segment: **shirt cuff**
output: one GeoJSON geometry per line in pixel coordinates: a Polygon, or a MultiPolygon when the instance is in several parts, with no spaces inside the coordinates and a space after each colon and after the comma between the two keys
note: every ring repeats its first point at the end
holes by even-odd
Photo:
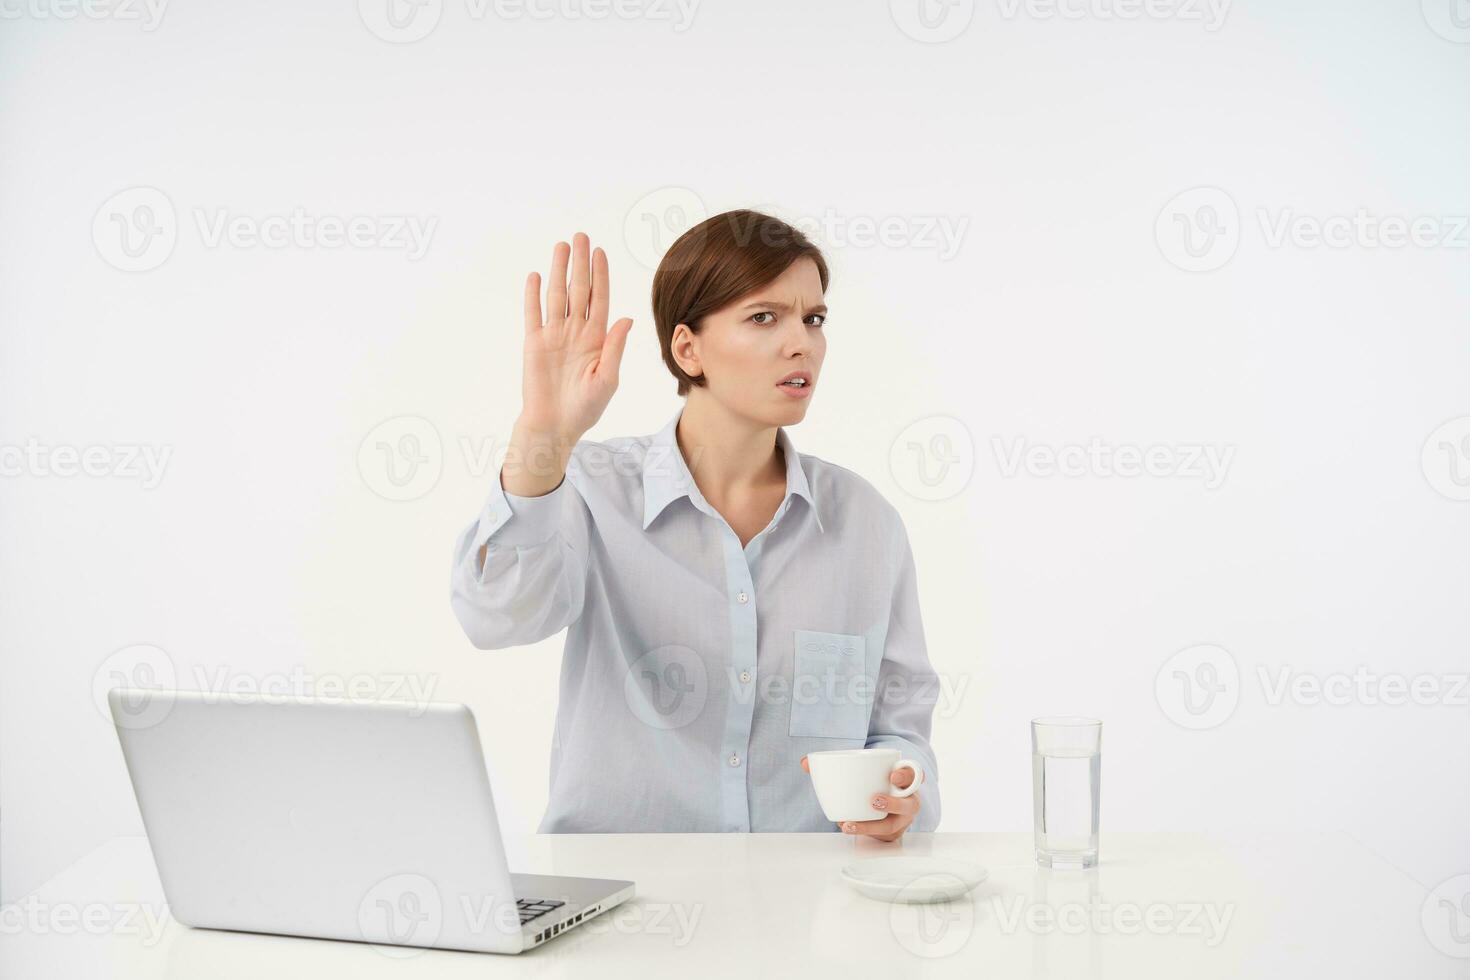
{"type": "Polygon", "coordinates": [[[554,490],[541,496],[527,497],[505,492],[497,472],[489,496],[479,516],[478,528],[471,554],[475,554],[493,537],[497,545],[532,546],[550,541],[557,533],[568,493],[566,476],[554,490]]]}

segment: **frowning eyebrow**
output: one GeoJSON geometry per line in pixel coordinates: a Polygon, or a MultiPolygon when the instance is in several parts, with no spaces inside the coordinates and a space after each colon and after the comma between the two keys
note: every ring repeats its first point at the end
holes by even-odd
{"type": "MultiPolygon", "coordinates": [[[[769,308],[783,310],[794,310],[794,304],[771,300],[758,300],[744,305],[741,310],[748,310],[758,308],[769,308]]],[[[806,314],[815,313],[827,314],[829,308],[824,304],[818,304],[805,310],[806,314]]]]}

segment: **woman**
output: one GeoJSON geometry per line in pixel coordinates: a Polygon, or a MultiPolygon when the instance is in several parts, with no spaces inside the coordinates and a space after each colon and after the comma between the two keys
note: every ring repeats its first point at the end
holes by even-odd
{"type": "MultiPolygon", "coordinates": [[[[459,536],[453,558],[451,607],[475,647],[493,649],[537,642],[567,627],[543,832],[831,831],[806,774],[807,751],[888,746],[921,762],[928,776],[912,797],[875,797],[882,819],[841,825],[841,830],[894,842],[907,830],[934,830],[941,815],[935,762],[929,741],[936,678],[926,655],[911,548],[897,511],[857,474],[794,450],[785,428],[803,420],[818,386],[825,350],[827,266],[819,250],[798,231],[775,217],[744,210],[718,215],[687,231],[668,251],[653,279],[652,304],[662,355],[685,401],[661,432],[649,436],[583,441],[612,398],[632,319],[608,326],[607,256],[580,233],[555,247],[543,316],[540,277],[532,272],[525,285],[523,404],[499,479],[478,519],[459,536]]],[[[900,789],[913,777],[906,768],[893,774],[900,789]]]]}

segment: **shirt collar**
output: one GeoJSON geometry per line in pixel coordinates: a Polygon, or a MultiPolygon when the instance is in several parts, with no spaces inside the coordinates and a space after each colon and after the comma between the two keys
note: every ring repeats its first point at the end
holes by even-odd
{"type": "MultiPolygon", "coordinates": [[[[642,526],[645,530],[668,505],[681,497],[687,496],[702,509],[710,509],[695,483],[677,443],[676,428],[685,408],[682,404],[671,420],[652,438],[643,462],[644,517],[642,526]]],[[[811,510],[819,531],[823,531],[815,497],[797,453],[785,428],[778,426],[776,439],[785,460],[787,487],[782,507],[786,507],[792,494],[804,497],[811,510]]]]}

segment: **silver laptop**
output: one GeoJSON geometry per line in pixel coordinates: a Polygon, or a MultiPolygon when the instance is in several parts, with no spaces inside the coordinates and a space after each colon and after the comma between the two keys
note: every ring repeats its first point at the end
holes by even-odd
{"type": "Polygon", "coordinates": [[[510,873],[473,714],[464,704],[370,703],[275,697],[243,702],[228,695],[114,688],[109,704],[171,915],[189,926],[400,945],[515,954],[537,946],[633,897],[636,887],[629,881],[510,873]]]}

